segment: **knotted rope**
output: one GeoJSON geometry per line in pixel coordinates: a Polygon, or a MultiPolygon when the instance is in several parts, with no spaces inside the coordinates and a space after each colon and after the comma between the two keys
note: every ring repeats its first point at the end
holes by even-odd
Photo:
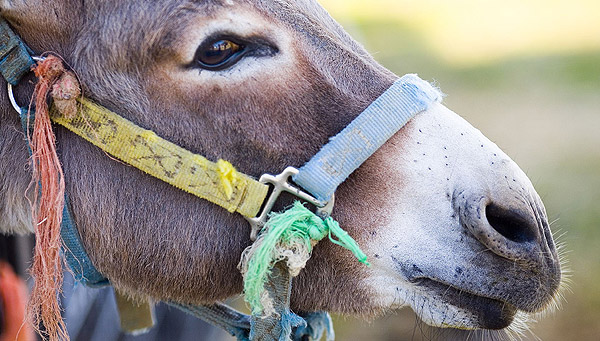
{"type": "Polygon", "coordinates": [[[244,287],[245,299],[249,304],[254,316],[268,317],[274,313],[273,300],[265,289],[265,285],[275,263],[285,260],[289,272],[292,277],[297,276],[310,257],[314,245],[326,236],[334,243],[349,249],[360,262],[369,266],[366,255],[362,252],[357,243],[339,225],[332,217],[321,218],[307,208],[297,200],[292,207],[282,213],[275,213],[271,215],[263,230],[256,241],[244,251],[239,267],[244,277],[244,287]]]}
{"type": "MultiPolygon", "coordinates": [[[[76,97],[81,93],[75,74],[66,70],[61,60],[57,57],[51,55],[32,68],[38,79],[31,102],[35,104],[35,118],[33,132],[28,131],[28,137],[32,154],[32,182],[30,186],[34,188],[31,205],[35,227],[36,244],[34,251],[34,258],[31,274],[34,279],[34,283],[28,308],[30,321],[40,334],[46,336],[51,340],[69,339],[62,316],[57,297],[62,284],[62,261],[60,256],[61,244],[60,228],[63,214],[65,185],[63,171],[56,150],[56,139],[52,129],[48,107],[48,96],[50,92],[57,105],[57,110],[64,115],[75,115],[77,111],[76,97]],[[39,331],[40,322],[44,324],[44,332],[39,331]]],[[[34,119],[31,103],[28,114],[29,120],[34,119]]]]}

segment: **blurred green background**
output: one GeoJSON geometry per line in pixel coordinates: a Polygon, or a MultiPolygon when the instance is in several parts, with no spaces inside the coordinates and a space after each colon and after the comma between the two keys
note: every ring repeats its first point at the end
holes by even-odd
{"type": "MultiPolygon", "coordinates": [[[[544,200],[553,230],[565,247],[571,273],[570,290],[566,291],[561,309],[538,319],[524,339],[531,340],[600,340],[600,1],[595,0],[352,0],[320,0],[325,8],[384,65],[398,74],[417,73],[424,79],[436,81],[448,96],[444,101],[447,106],[465,118],[512,157],[528,175],[544,200]]],[[[338,340],[396,340],[445,339],[445,332],[427,330],[407,307],[394,315],[368,323],[350,318],[335,317],[338,340]]]]}

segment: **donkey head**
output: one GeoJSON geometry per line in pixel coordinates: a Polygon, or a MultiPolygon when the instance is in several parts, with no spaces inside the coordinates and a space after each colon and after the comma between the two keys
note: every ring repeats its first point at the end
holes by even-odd
{"type": "MultiPolygon", "coordinates": [[[[14,1],[4,1],[2,13],[35,52],[53,51],[62,55],[82,80],[85,95],[176,144],[214,160],[220,158],[230,161],[242,172],[256,176],[303,164],[398,78],[381,66],[313,0],[98,1],[14,1]]],[[[560,283],[560,267],[544,208],[529,179],[508,156],[468,123],[439,103],[414,118],[337,189],[334,216],[357,241],[370,258],[372,268],[360,267],[352,256],[325,242],[318,245],[307,267],[293,283],[292,308],[305,311],[322,310],[361,315],[373,315],[409,304],[426,323],[447,327],[500,329],[510,325],[517,312],[536,312],[548,306],[560,283]]],[[[241,292],[241,277],[236,267],[241,253],[250,243],[247,221],[116,161],[72,134],[56,126],[56,132],[74,216],[84,244],[97,268],[118,288],[133,295],[202,304],[225,298],[241,292]]]]}

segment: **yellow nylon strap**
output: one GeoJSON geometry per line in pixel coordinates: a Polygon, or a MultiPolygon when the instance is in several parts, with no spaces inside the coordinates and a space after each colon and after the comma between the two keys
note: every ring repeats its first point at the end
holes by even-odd
{"type": "Polygon", "coordinates": [[[97,105],[86,99],[80,99],[80,113],[72,120],[57,114],[56,110],[52,110],[52,120],[65,127],[116,158],[168,183],[178,188],[225,208],[230,212],[237,212],[246,217],[256,217],[268,191],[268,186],[236,171],[230,163],[222,160],[216,163],[212,162],[201,156],[193,153],[157,136],[154,132],[142,128],[103,107],[97,105]]]}

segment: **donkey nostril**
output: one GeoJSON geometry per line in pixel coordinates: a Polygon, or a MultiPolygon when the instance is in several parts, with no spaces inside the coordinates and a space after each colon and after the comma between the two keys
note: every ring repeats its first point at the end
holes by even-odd
{"type": "Polygon", "coordinates": [[[536,241],[536,224],[528,219],[523,217],[521,213],[515,210],[506,209],[492,203],[487,206],[485,210],[487,219],[490,225],[500,234],[510,240],[519,243],[536,241]]]}

